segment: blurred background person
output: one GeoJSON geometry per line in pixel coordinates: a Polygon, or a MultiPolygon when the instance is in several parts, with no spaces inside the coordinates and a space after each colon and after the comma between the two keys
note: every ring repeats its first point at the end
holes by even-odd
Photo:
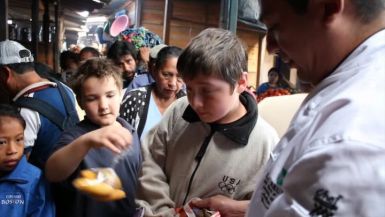
{"type": "Polygon", "coordinates": [[[181,48],[173,46],[161,48],[158,54],[155,63],[154,70],[152,75],[156,82],[147,86],[129,91],[123,100],[120,111],[120,115],[133,126],[136,128],[139,136],[141,138],[154,126],[159,122],[164,112],[169,106],[172,103],[177,99],[185,95],[182,89],[183,83],[182,79],[180,78],[176,67],[178,58],[182,52],[181,48]]]}
{"type": "Polygon", "coordinates": [[[82,61],[95,57],[99,57],[101,56],[99,51],[96,49],[92,47],[84,47],[84,48],[80,50],[79,57],[80,55],[80,61],[82,61]]]}
{"type": "Polygon", "coordinates": [[[268,82],[262,83],[258,88],[256,92],[257,98],[258,103],[266,97],[274,96],[287,95],[298,92],[294,84],[293,84],[288,80],[285,77],[281,72],[279,72],[278,68],[272,67],[268,72],[268,82]]]}
{"type": "Polygon", "coordinates": [[[60,55],[60,63],[62,79],[64,82],[68,84],[71,80],[71,78],[76,72],[78,68],[80,63],[80,59],[79,54],[76,53],[68,50],[69,51],[63,51],[60,55]]]}
{"type": "Polygon", "coordinates": [[[123,87],[125,90],[125,92],[136,88],[145,86],[153,83],[154,81],[149,73],[145,72],[139,71],[137,66],[139,53],[134,44],[126,41],[115,41],[108,50],[107,57],[112,60],[115,64],[117,66],[122,70],[123,82],[123,87]]]}

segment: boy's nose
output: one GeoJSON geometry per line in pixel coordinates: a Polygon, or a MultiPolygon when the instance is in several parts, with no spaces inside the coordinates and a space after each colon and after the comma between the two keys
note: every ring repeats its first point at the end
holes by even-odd
{"type": "Polygon", "coordinates": [[[192,95],[194,96],[190,96],[189,99],[191,106],[195,109],[201,108],[203,105],[203,103],[201,97],[197,95],[192,95]]]}
{"type": "Polygon", "coordinates": [[[99,109],[102,111],[106,110],[108,107],[108,100],[104,98],[101,98],[99,102],[99,109]]]}
{"type": "Polygon", "coordinates": [[[17,153],[18,151],[16,142],[10,142],[7,146],[7,150],[6,154],[9,155],[13,155],[17,153]]]}

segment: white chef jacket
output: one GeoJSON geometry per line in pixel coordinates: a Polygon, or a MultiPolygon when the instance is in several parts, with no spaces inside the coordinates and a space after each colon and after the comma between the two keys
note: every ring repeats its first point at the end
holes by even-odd
{"type": "Polygon", "coordinates": [[[382,30],[365,41],[348,56],[331,75],[324,79],[307,97],[294,117],[287,131],[274,150],[250,203],[250,207],[246,216],[251,217],[323,216],[366,217],[385,217],[385,62],[385,30],[382,30]]]}

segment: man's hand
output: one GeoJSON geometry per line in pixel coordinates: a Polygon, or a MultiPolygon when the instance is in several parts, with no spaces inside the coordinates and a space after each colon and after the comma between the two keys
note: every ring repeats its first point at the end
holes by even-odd
{"type": "Polygon", "coordinates": [[[139,51],[141,60],[142,60],[147,64],[149,62],[150,54],[150,48],[148,47],[143,47],[139,48],[139,51]]]}
{"type": "Polygon", "coordinates": [[[218,195],[200,200],[195,200],[191,201],[190,205],[193,207],[211,209],[209,210],[219,211],[221,215],[221,217],[244,217],[249,203],[249,201],[237,201],[222,195],[218,195]]]}

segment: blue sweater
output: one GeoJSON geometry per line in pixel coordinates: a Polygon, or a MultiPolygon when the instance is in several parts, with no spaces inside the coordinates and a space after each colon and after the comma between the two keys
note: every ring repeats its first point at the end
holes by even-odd
{"type": "Polygon", "coordinates": [[[24,155],[15,169],[4,176],[0,177],[0,215],[8,217],[55,217],[55,207],[50,195],[47,191],[47,184],[45,181],[40,169],[28,163],[24,155]]]}
{"type": "MultiPolygon", "coordinates": [[[[91,149],[87,154],[77,169],[66,182],[61,183],[60,201],[57,201],[58,215],[60,217],[127,217],[132,216],[135,211],[135,194],[138,174],[142,163],[139,139],[134,129],[125,121],[121,118],[116,119],[124,127],[130,130],[133,136],[133,142],[130,148],[118,157],[108,149],[104,148],[91,149]],[[121,180],[125,192],[127,196],[124,199],[113,202],[99,202],[78,192],[72,185],[72,180],[79,175],[80,170],[91,168],[97,168],[99,167],[109,167],[113,168],[121,180]]],[[[56,145],[55,150],[69,144],[81,135],[100,128],[101,127],[94,124],[86,118],[75,127],[65,131],[56,145]]]]}

